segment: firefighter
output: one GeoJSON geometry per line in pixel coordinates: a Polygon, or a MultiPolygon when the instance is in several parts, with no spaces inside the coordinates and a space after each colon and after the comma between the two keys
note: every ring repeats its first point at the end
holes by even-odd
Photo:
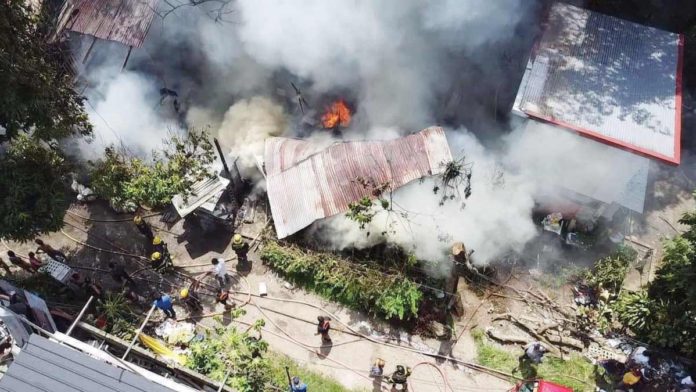
{"type": "Polygon", "coordinates": [[[199,284],[199,280],[194,280],[188,288],[183,288],[180,292],[180,300],[189,308],[191,312],[199,312],[203,310],[203,308],[196,292],[199,284]]]}
{"type": "Polygon", "coordinates": [[[135,215],[133,219],[133,221],[140,233],[146,237],[149,241],[153,241],[154,237],[153,231],[140,215],[135,215]]]}
{"type": "Polygon", "coordinates": [[[159,252],[153,252],[151,256],[152,266],[153,269],[159,272],[164,272],[171,267],[172,267],[172,263],[171,258],[168,254],[163,254],[159,252]]]}
{"type": "Polygon", "coordinates": [[[396,365],[396,371],[390,376],[389,381],[394,389],[397,385],[401,385],[401,391],[407,391],[407,382],[408,378],[411,374],[411,369],[407,367],[400,365],[396,365]]]}
{"type": "Polygon", "coordinates": [[[250,248],[248,243],[244,240],[240,234],[234,234],[232,244],[231,246],[236,255],[238,260],[238,264],[247,264],[248,260],[247,256],[250,248]]]}
{"type": "Polygon", "coordinates": [[[152,251],[162,253],[160,254],[165,255],[169,254],[167,244],[158,236],[154,236],[152,240],[152,251]]]}

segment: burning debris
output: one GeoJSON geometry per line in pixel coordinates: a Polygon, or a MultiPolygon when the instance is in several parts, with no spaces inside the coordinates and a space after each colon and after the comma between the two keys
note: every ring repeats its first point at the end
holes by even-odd
{"type": "Polygon", "coordinates": [[[332,129],[345,128],[349,126],[351,122],[351,110],[342,98],[331,104],[321,118],[322,126],[326,129],[332,129]]]}

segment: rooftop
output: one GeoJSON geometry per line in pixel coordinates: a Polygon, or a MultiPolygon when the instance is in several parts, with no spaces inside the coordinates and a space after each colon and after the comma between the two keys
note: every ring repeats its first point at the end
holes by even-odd
{"type": "Polygon", "coordinates": [[[59,16],[58,28],[59,32],[65,29],[75,32],[92,36],[101,39],[115,41],[131,47],[141,47],[144,41],[153,20],[158,0],[66,0],[59,16]]]}
{"type": "Polygon", "coordinates": [[[513,107],[515,113],[549,122],[620,148],[675,164],[680,163],[681,101],[681,78],[683,55],[683,36],[630,22],[561,3],[556,3],[551,7],[544,31],[532,53],[513,107]]]}
{"type": "Polygon", "coordinates": [[[267,192],[278,238],[284,238],[308,226],[314,221],[348,211],[349,204],[371,194],[371,190],[360,183],[360,179],[372,181],[376,184],[389,183],[391,189],[396,189],[416,179],[438,174],[444,170],[443,163],[453,160],[443,128],[431,127],[409,136],[387,141],[356,141],[336,143],[320,151],[310,142],[285,138],[268,138],[265,144],[265,168],[267,176],[267,192]]]}
{"type": "Polygon", "coordinates": [[[175,390],[163,386],[133,372],[114,366],[93,358],[81,352],[32,333],[28,342],[15,357],[4,376],[0,380],[0,392],[81,392],[91,391],[110,392],[171,392],[175,390]]]}

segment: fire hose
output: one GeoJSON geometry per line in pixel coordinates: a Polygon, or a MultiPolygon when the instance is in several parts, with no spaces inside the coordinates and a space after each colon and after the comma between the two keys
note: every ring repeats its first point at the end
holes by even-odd
{"type": "MultiPolygon", "coordinates": [[[[251,303],[258,309],[260,313],[286,335],[295,343],[301,345],[307,349],[318,348],[313,346],[305,344],[296,340],[281,328],[276,325],[261,308],[260,306],[251,300],[252,296],[270,300],[295,303],[311,307],[321,311],[329,315],[355,335],[373,343],[442,359],[458,363],[473,370],[486,373],[507,380],[511,379],[523,380],[522,378],[494,369],[460,360],[452,357],[439,354],[430,353],[410,347],[405,347],[378,340],[354,330],[351,326],[343,322],[334,314],[319,306],[303,301],[288,299],[270,297],[266,296],[262,297],[251,293],[250,284],[242,277],[247,283],[248,291],[230,291],[230,293],[237,294],[247,294],[247,299],[240,307],[245,305],[251,303]]],[[[61,233],[73,241],[82,245],[98,251],[130,257],[140,260],[148,260],[144,257],[126,252],[121,252],[109,250],[94,246],[78,240],[61,230],[61,233]]],[[[189,279],[193,278],[179,271],[174,272],[189,279]]],[[[117,248],[121,248],[107,240],[106,241],[111,245],[117,248]]],[[[330,360],[345,366],[346,365],[327,357],[330,360]]],[[[200,283],[209,287],[214,287],[204,282],[200,283]]],[[[139,272],[148,268],[146,267],[135,272],[139,272]]],[[[168,281],[172,287],[177,286],[168,281]]],[[[76,225],[69,224],[74,227],[76,225]]]]}

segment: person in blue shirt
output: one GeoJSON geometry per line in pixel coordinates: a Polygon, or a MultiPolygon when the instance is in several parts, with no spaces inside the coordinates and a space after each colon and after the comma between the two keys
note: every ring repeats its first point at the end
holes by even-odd
{"type": "Polygon", "coordinates": [[[165,293],[154,299],[154,305],[165,313],[166,317],[171,318],[176,318],[176,314],[173,308],[172,301],[171,297],[165,293]]]}
{"type": "Polygon", "coordinates": [[[290,392],[307,392],[307,386],[306,384],[301,382],[299,378],[299,377],[296,376],[292,378],[292,382],[290,392]]]}

